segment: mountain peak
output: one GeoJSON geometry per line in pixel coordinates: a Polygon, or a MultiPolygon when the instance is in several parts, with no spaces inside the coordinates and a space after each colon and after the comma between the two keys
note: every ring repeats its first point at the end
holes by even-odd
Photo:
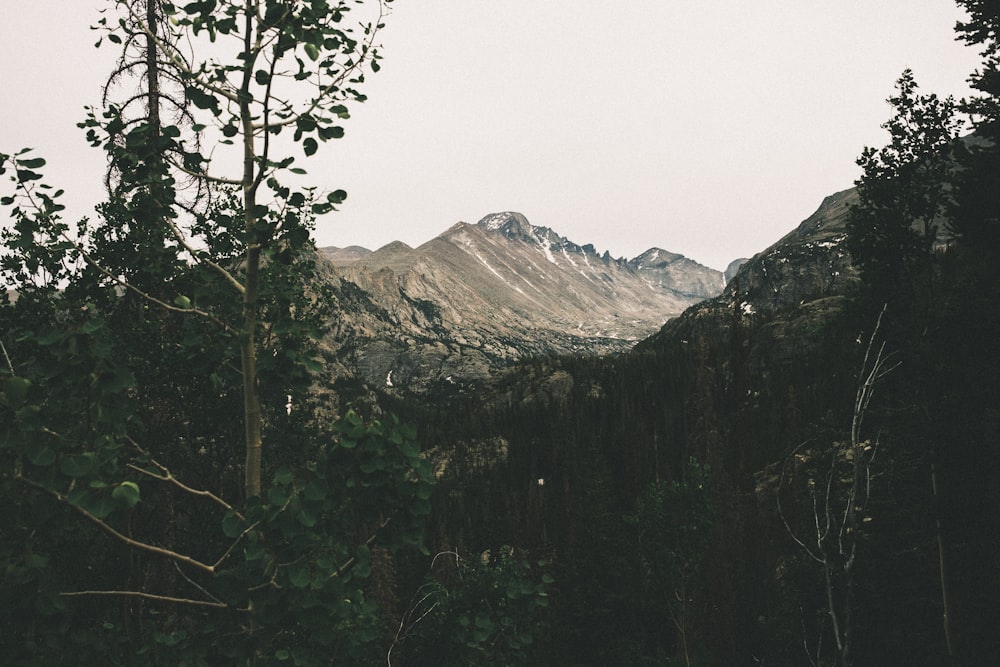
{"type": "Polygon", "coordinates": [[[509,238],[533,238],[542,230],[532,225],[522,213],[507,211],[490,214],[481,219],[476,225],[488,231],[501,233],[509,238]]]}
{"type": "Polygon", "coordinates": [[[640,254],[629,262],[630,265],[641,268],[641,267],[664,266],[685,258],[683,255],[667,251],[657,247],[653,247],[640,254]]]}

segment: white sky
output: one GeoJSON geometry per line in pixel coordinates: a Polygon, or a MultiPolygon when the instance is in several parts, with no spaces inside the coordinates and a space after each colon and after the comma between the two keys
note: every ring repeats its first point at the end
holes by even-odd
{"type": "MultiPolygon", "coordinates": [[[[397,0],[383,37],[384,67],[365,84],[369,102],[353,108],[345,139],[321,146],[320,153],[302,164],[320,189],[346,189],[350,195],[340,212],[321,218],[316,236],[320,245],[377,247],[396,239],[418,246],[460,220],[475,222],[490,212],[513,209],[575,241],[630,258],[655,245],[722,270],[730,260],[764,250],[815,210],[824,196],[851,186],[858,173],[854,161],[864,145],[883,145],[886,135],[879,127],[891,113],[885,101],[902,69],[911,67],[924,92],[965,95],[965,79],[979,61],[974,51],[954,42],[953,24],[962,16],[952,0],[544,0],[397,0]]],[[[0,152],[31,146],[49,161],[46,180],[67,190],[71,217],[84,216],[101,197],[102,153],[88,147],[75,123],[84,117],[83,105],[98,103],[101,84],[113,61],[114,50],[93,48],[99,0],[0,0],[0,152]]]]}

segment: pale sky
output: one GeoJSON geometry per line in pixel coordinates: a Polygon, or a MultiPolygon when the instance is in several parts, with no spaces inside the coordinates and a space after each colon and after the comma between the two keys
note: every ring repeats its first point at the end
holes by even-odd
{"type": "MultiPolygon", "coordinates": [[[[881,146],[887,138],[879,126],[891,115],[886,100],[903,68],[912,68],[924,93],[967,95],[965,80],[980,60],[974,51],[954,41],[953,25],[962,15],[952,0],[557,0],[397,0],[382,37],[384,66],[364,87],[370,101],[353,107],[345,139],[323,145],[317,155],[303,163],[313,184],[324,190],[343,189],[350,195],[340,211],[319,219],[318,245],[378,247],[396,239],[416,247],[459,221],[475,222],[488,213],[512,209],[580,244],[591,243],[615,256],[633,257],[655,245],[718,269],[763,250],[813,212],[824,196],[851,186],[859,171],[854,162],[865,145],[881,146]]],[[[48,159],[47,181],[66,190],[71,219],[87,214],[101,198],[102,153],[88,147],[76,123],[84,117],[83,106],[98,103],[100,87],[116,55],[111,47],[93,48],[99,0],[0,0],[0,152],[31,146],[48,159]]]]}

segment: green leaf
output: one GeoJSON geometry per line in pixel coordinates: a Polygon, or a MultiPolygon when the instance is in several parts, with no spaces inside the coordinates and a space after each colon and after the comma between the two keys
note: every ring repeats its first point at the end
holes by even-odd
{"type": "Polygon", "coordinates": [[[93,454],[79,454],[66,457],[60,463],[60,470],[66,475],[70,477],[82,477],[90,474],[94,466],[94,459],[93,454]]]}
{"type": "Polygon", "coordinates": [[[101,330],[103,327],[103,323],[99,320],[91,319],[84,322],[80,327],[80,332],[84,334],[91,334],[101,330]]]}
{"type": "Polygon", "coordinates": [[[298,564],[289,575],[289,580],[292,584],[294,586],[298,588],[304,588],[308,586],[311,579],[309,571],[306,567],[298,564]]]}
{"type": "Polygon", "coordinates": [[[282,506],[287,501],[289,497],[285,489],[281,487],[271,487],[267,493],[267,498],[269,503],[274,506],[282,506]]]}
{"type": "Polygon", "coordinates": [[[292,483],[294,479],[294,476],[292,472],[286,468],[282,467],[277,470],[274,477],[275,483],[286,486],[292,483]]]}
{"type": "Polygon", "coordinates": [[[318,132],[321,139],[325,140],[342,138],[344,135],[344,128],[340,126],[333,126],[327,127],[320,128],[318,132]]]}
{"type": "Polygon", "coordinates": [[[124,481],[117,486],[112,492],[112,498],[130,508],[135,507],[140,500],[140,489],[136,483],[129,481],[124,481]]]}
{"type": "Polygon", "coordinates": [[[243,521],[239,518],[234,510],[230,510],[222,520],[222,529],[225,536],[229,538],[236,538],[242,531],[243,521]]]}
{"type": "Polygon", "coordinates": [[[304,489],[304,497],[308,500],[314,502],[324,500],[327,496],[328,492],[327,485],[319,480],[313,480],[304,489]]]}
{"type": "Polygon", "coordinates": [[[42,178],[41,174],[25,169],[17,169],[16,172],[17,181],[20,183],[24,183],[36,180],[40,180],[42,178]]]}
{"type": "Polygon", "coordinates": [[[115,508],[115,499],[103,495],[90,502],[81,503],[82,507],[101,519],[105,518],[113,512],[115,508]]]}
{"type": "Polygon", "coordinates": [[[316,140],[312,137],[308,137],[303,140],[303,148],[306,156],[310,156],[316,153],[318,149],[318,144],[316,140]]]}
{"type": "Polygon", "coordinates": [[[201,109],[211,110],[216,113],[219,111],[218,100],[213,96],[194,86],[188,86],[185,90],[187,98],[197,107],[201,109]]]}
{"type": "Polygon", "coordinates": [[[28,459],[33,465],[45,467],[53,464],[56,459],[56,454],[50,447],[44,447],[37,448],[29,448],[27,455],[28,459]]]}
{"type": "Polygon", "coordinates": [[[37,169],[43,167],[46,163],[44,158],[39,157],[37,158],[15,160],[15,163],[19,166],[26,169],[37,169]]]}
{"type": "Polygon", "coordinates": [[[26,399],[28,390],[30,389],[32,383],[26,378],[18,376],[14,376],[6,379],[2,386],[2,390],[10,405],[18,405],[26,399]]]}

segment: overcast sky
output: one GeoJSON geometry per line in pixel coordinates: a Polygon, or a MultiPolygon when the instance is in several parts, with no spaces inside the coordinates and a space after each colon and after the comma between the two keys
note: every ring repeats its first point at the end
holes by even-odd
{"type": "MultiPolygon", "coordinates": [[[[417,246],[461,220],[473,223],[492,211],[514,210],[576,242],[630,258],[655,245],[716,268],[764,249],[814,211],[825,195],[850,187],[859,173],[854,161],[865,145],[882,145],[892,85],[904,68],[912,68],[924,92],[967,95],[966,78],[979,61],[974,51],[954,41],[953,25],[962,16],[952,0],[565,0],[397,0],[383,35],[384,68],[365,85],[370,101],[353,109],[345,139],[325,145],[306,165],[316,186],[350,193],[341,211],[322,218],[316,235],[319,245],[378,247],[395,239],[417,246]]],[[[0,0],[0,152],[31,145],[49,160],[48,181],[67,190],[72,216],[85,215],[101,196],[102,154],[88,147],[75,123],[84,117],[83,105],[98,103],[100,86],[115,56],[111,48],[93,49],[99,0],[0,0]]]]}

